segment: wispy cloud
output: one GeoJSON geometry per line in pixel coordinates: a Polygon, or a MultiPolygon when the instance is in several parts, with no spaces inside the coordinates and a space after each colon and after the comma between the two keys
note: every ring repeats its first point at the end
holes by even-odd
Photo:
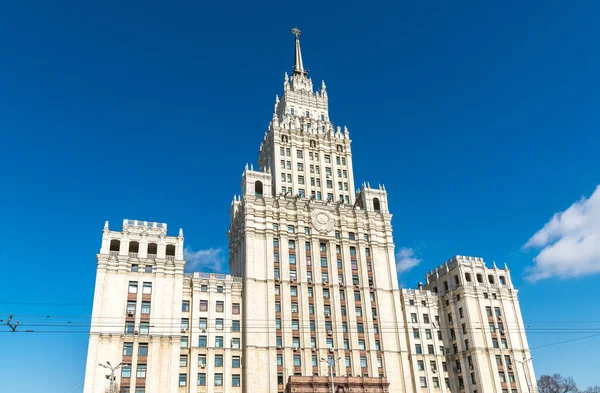
{"type": "Polygon", "coordinates": [[[529,267],[527,277],[531,282],[552,277],[569,278],[600,273],[600,185],[595,190],[589,198],[583,197],[564,211],[556,213],[547,223],[530,238],[523,248],[528,249],[538,249],[539,253],[534,259],[534,266],[529,267]]]}
{"type": "Polygon", "coordinates": [[[407,271],[413,268],[421,263],[422,259],[416,257],[415,254],[414,249],[405,247],[403,247],[397,251],[395,255],[396,265],[398,275],[399,274],[407,271]]]}
{"type": "Polygon", "coordinates": [[[194,250],[189,247],[184,247],[184,258],[187,262],[186,267],[186,271],[207,271],[221,273],[226,271],[227,269],[225,262],[225,256],[222,248],[211,248],[198,250],[194,250]]]}

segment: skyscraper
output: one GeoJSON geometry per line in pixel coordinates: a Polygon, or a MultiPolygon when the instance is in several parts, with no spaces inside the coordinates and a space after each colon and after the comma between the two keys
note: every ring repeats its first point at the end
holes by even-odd
{"type": "Polygon", "coordinates": [[[242,175],[241,195],[234,197],[230,208],[229,251],[230,275],[184,272],[182,230],[176,238],[167,235],[166,224],[125,220],[121,232],[104,229],[102,247],[98,257],[98,269],[84,393],[101,393],[108,384],[98,362],[124,363],[117,379],[124,392],[321,392],[336,391],[403,392],[526,392],[535,382],[518,301],[507,269],[488,269],[480,258],[455,257],[429,274],[424,288],[399,289],[387,193],[383,185],[373,188],[366,182],[356,191],[349,129],[335,125],[330,118],[325,82],[316,91],[303,63],[298,29],[293,29],[295,44],[293,73],[285,76],[282,96],[276,98],[273,115],[260,147],[257,169],[247,165],[242,175]],[[523,358],[522,372],[514,369],[523,358]]]}

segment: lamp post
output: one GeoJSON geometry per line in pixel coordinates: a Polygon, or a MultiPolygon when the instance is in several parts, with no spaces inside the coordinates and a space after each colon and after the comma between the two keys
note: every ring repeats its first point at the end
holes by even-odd
{"type": "Polygon", "coordinates": [[[99,366],[110,369],[111,371],[110,377],[106,376],[110,378],[109,393],[113,393],[114,383],[115,375],[114,377],[115,371],[116,371],[124,364],[120,362],[117,366],[113,367],[110,363],[111,362],[107,361],[106,364],[98,363],[99,366]]]}
{"type": "Polygon", "coordinates": [[[333,376],[333,371],[335,366],[335,362],[341,360],[341,356],[336,359],[332,357],[330,358],[326,359],[321,357],[320,361],[323,362],[327,363],[329,368],[330,381],[331,385],[331,393],[335,393],[334,381],[333,376]]]}
{"type": "Polygon", "coordinates": [[[525,380],[527,384],[528,390],[529,393],[531,393],[531,386],[529,382],[528,375],[526,368],[526,363],[527,363],[532,360],[532,357],[531,357],[527,359],[524,356],[523,361],[522,361],[515,359],[514,360],[515,362],[520,363],[523,367],[523,371],[525,375],[525,380]]]}

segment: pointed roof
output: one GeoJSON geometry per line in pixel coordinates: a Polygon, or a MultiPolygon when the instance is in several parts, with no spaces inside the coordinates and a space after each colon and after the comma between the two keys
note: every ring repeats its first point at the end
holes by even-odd
{"type": "Polygon", "coordinates": [[[300,46],[299,38],[301,31],[297,28],[292,28],[292,32],[295,36],[295,46],[294,69],[294,74],[300,74],[307,75],[308,71],[304,69],[303,64],[301,51],[300,46]]]}

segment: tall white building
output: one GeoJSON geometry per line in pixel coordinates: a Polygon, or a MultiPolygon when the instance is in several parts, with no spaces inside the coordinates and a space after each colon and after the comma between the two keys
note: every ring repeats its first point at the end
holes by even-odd
{"type": "Polygon", "coordinates": [[[165,224],[126,220],[120,232],[104,230],[98,269],[84,393],[103,393],[108,383],[99,362],[125,363],[117,378],[123,392],[143,393],[188,392],[330,392],[329,364],[332,368],[336,391],[403,392],[527,392],[535,381],[531,362],[516,363],[530,357],[516,293],[510,282],[509,270],[487,269],[480,258],[455,257],[428,275],[425,287],[414,290],[398,288],[390,214],[385,187],[371,188],[366,182],[355,192],[350,133],[331,122],[325,83],[316,91],[303,65],[298,32],[296,28],[294,73],[284,78],[283,94],[276,99],[272,118],[261,144],[257,170],[247,165],[242,175],[241,196],[234,198],[230,209],[229,250],[230,275],[198,273],[184,274],[182,230],[177,237],[168,236],[165,224]],[[495,279],[479,283],[479,276],[495,279]]]}

